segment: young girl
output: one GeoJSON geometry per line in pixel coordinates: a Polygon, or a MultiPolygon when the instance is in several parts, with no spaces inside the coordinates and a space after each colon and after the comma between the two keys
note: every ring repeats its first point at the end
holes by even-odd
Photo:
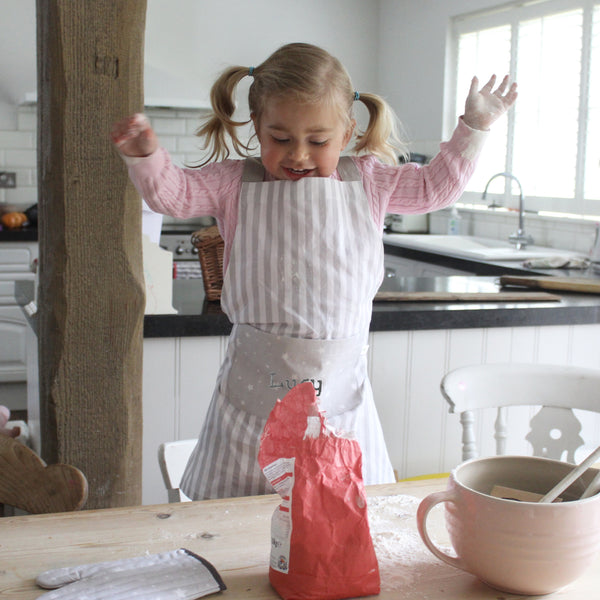
{"type": "Polygon", "coordinates": [[[193,499],[248,495],[271,492],[257,464],[258,443],[267,417],[275,402],[300,381],[311,380],[331,426],[354,435],[363,449],[363,473],[365,484],[392,482],[394,478],[367,375],[366,348],[373,298],[383,278],[383,223],[386,213],[423,213],[448,206],[460,196],[472,171],[488,127],[515,102],[517,87],[505,78],[494,92],[494,76],[480,90],[474,77],[463,114],[450,141],[442,144],[440,153],[427,166],[383,164],[396,162],[393,113],[376,94],[356,93],[341,62],[319,48],[305,44],[284,45],[258,67],[233,67],[225,71],[211,89],[213,115],[200,130],[210,154],[201,169],[181,169],[174,166],[143,115],[135,115],[115,124],[112,137],[129,167],[131,179],[152,210],[180,218],[215,216],[225,243],[222,307],[234,325],[203,430],[184,474],[180,489],[193,499]],[[230,147],[245,156],[251,149],[239,140],[233,115],[235,86],[246,76],[254,78],[249,93],[250,115],[260,147],[260,159],[229,160],[230,147]],[[361,101],[370,112],[366,132],[356,136],[355,157],[339,157],[353,136],[355,125],[352,110],[354,101],[361,101]]]}

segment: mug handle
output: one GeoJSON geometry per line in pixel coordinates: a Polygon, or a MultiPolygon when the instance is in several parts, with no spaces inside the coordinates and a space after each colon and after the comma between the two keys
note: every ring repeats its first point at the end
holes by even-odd
{"type": "Polygon", "coordinates": [[[436,557],[452,566],[466,571],[468,570],[462,560],[458,557],[453,557],[439,549],[432,541],[427,531],[426,523],[428,515],[432,508],[436,505],[443,502],[450,502],[457,503],[454,491],[450,490],[432,493],[423,499],[419,505],[417,512],[417,524],[419,533],[423,541],[427,547],[436,557]]]}

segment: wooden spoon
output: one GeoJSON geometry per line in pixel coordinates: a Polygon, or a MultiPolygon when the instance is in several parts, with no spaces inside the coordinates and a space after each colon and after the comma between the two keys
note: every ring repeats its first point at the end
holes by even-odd
{"type": "Polygon", "coordinates": [[[551,503],[570,485],[577,479],[595,462],[600,458],[600,446],[585,459],[552,488],[552,489],[538,501],[541,503],[551,503]]]}

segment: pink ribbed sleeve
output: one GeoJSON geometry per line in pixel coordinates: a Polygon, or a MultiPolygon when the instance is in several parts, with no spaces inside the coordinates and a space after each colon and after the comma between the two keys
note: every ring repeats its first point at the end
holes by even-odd
{"type": "MultiPolygon", "coordinates": [[[[476,160],[488,134],[468,127],[461,119],[450,140],[441,144],[440,151],[428,165],[422,167],[412,164],[396,166],[385,165],[373,156],[356,157],[355,160],[361,172],[374,221],[382,228],[386,213],[409,214],[431,212],[450,205],[459,198],[475,167],[476,160]]],[[[151,209],[159,213],[185,219],[203,216],[215,216],[225,243],[224,262],[227,266],[238,217],[238,203],[244,160],[229,160],[209,164],[200,169],[182,169],[173,165],[167,151],[161,148],[150,156],[142,158],[123,157],[129,169],[130,178],[151,209]]],[[[336,172],[332,177],[340,179],[336,172]]]]}
{"type": "Polygon", "coordinates": [[[458,125],[449,141],[441,143],[439,152],[428,165],[421,166],[410,163],[396,167],[383,164],[372,156],[358,158],[358,164],[363,174],[363,183],[371,205],[371,209],[375,222],[382,227],[386,213],[409,214],[432,212],[453,204],[461,195],[476,166],[476,162],[489,132],[470,129],[460,118],[458,125]]]}
{"type": "Polygon", "coordinates": [[[130,178],[141,195],[152,210],[159,213],[183,219],[205,216],[212,216],[216,218],[222,236],[225,242],[224,255],[224,268],[228,265],[232,242],[237,222],[238,200],[244,163],[242,160],[228,160],[209,164],[200,169],[182,169],[173,165],[167,151],[161,148],[148,157],[140,158],[123,157],[129,169],[130,178]]]}

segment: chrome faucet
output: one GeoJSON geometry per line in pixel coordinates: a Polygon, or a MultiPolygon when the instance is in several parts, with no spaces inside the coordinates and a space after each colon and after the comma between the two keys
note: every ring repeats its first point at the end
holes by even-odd
{"type": "MultiPolygon", "coordinates": [[[[532,236],[525,233],[524,226],[524,198],[521,184],[517,177],[508,172],[501,172],[492,176],[487,182],[481,198],[485,200],[487,196],[487,191],[490,184],[494,179],[501,176],[514,181],[518,184],[519,190],[519,214],[518,229],[509,236],[509,241],[516,246],[517,250],[523,249],[528,245],[533,244],[534,240],[532,236]]],[[[500,206],[500,205],[493,203],[488,207],[492,208],[500,206]]]]}

